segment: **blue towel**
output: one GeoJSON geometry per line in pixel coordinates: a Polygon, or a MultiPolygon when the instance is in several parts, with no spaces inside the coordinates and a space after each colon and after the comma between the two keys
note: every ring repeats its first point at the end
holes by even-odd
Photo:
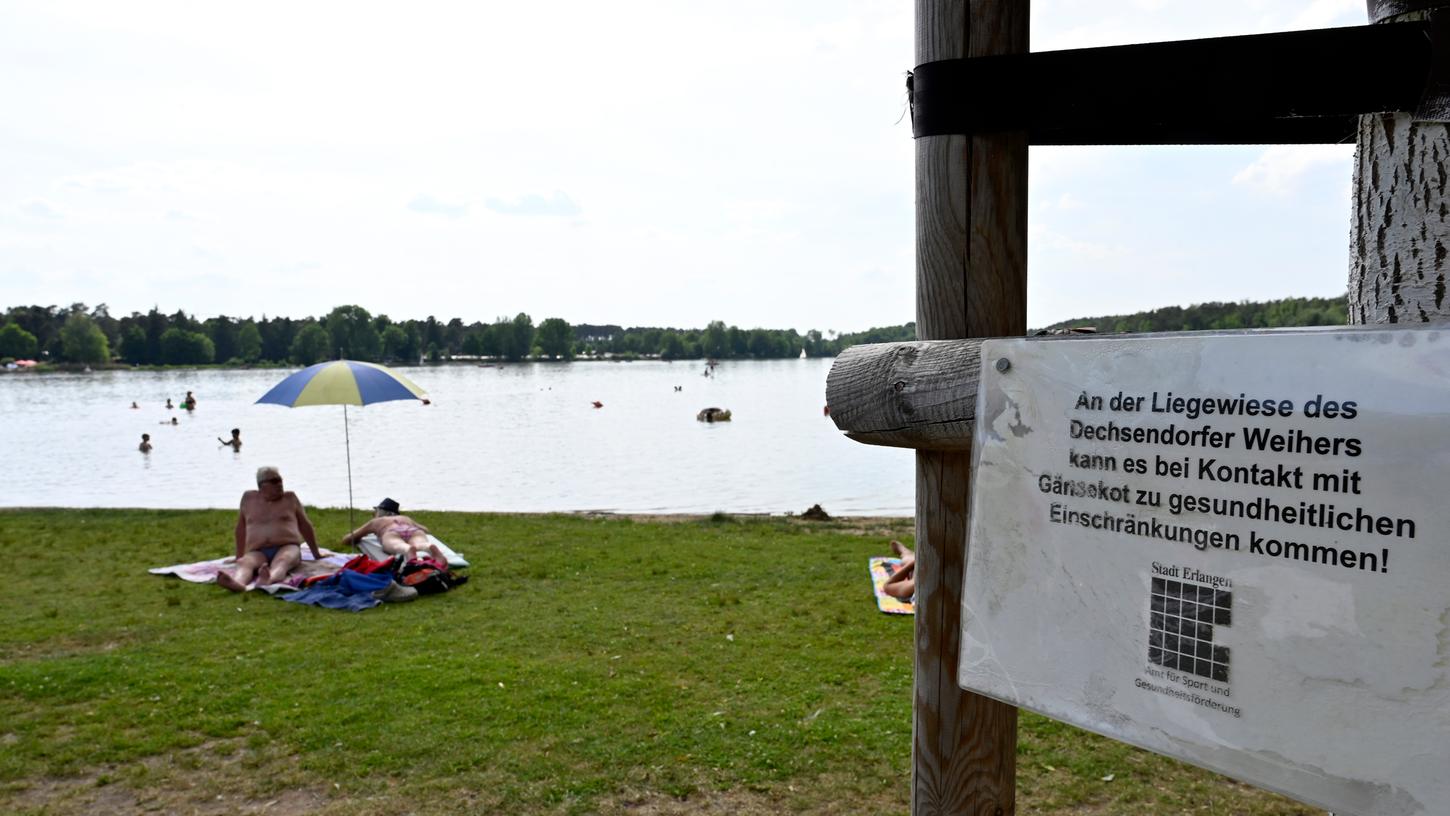
{"type": "Polygon", "coordinates": [[[374,597],[374,593],[387,587],[393,580],[389,573],[365,574],[347,570],[343,570],[305,589],[276,596],[288,601],[336,609],[359,611],[379,605],[381,601],[374,597]]]}

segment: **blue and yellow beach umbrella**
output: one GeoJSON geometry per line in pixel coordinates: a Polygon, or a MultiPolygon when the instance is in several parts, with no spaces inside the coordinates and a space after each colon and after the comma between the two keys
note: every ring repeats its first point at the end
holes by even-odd
{"type": "Polygon", "coordinates": [[[350,524],[352,520],[353,497],[350,460],[350,434],[348,430],[347,405],[363,406],[380,402],[413,399],[428,402],[426,393],[408,378],[381,365],[349,360],[337,360],[314,365],[290,375],[257,400],[257,404],[275,404],[290,407],[325,405],[342,405],[344,409],[345,446],[347,458],[350,524]]]}
{"type": "Polygon", "coordinates": [[[257,404],[276,404],[292,407],[319,405],[354,405],[363,406],[379,402],[412,399],[427,399],[426,393],[408,378],[383,366],[371,363],[346,360],[339,360],[316,364],[291,375],[275,386],[258,400],[257,404]]]}

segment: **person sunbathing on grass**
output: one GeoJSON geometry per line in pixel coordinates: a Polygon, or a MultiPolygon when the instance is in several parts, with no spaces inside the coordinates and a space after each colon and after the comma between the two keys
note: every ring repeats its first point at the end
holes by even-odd
{"type": "Polygon", "coordinates": [[[914,595],[914,577],[915,557],[914,552],[896,540],[891,540],[890,545],[894,553],[901,559],[901,563],[883,585],[883,591],[887,594],[903,600],[911,600],[914,595]]]}
{"type": "Polygon", "coordinates": [[[256,471],[258,490],[246,490],[241,500],[235,532],[237,562],[232,572],[220,571],[217,576],[217,583],[230,590],[238,592],[245,590],[255,575],[260,586],[282,581],[301,560],[300,542],[305,540],[315,560],[321,558],[314,529],[295,493],[283,489],[280,473],[275,467],[265,466],[256,471]]]}
{"type": "Polygon", "coordinates": [[[401,554],[410,559],[418,557],[420,552],[426,552],[441,563],[447,564],[447,559],[439,547],[429,540],[427,528],[400,512],[400,505],[392,498],[385,498],[374,508],[376,517],[342,538],[342,546],[351,547],[368,534],[376,535],[383,550],[387,553],[395,555],[401,554]]]}

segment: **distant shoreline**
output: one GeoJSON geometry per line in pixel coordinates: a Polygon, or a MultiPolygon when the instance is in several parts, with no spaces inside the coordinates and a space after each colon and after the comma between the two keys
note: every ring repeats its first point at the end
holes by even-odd
{"type": "MultiPolygon", "coordinates": [[[[625,520],[643,523],[657,523],[666,524],[708,521],[717,516],[743,520],[794,520],[806,525],[823,526],[836,524],[849,526],[867,523],[884,524],[905,524],[914,522],[914,516],[884,515],[831,515],[829,520],[819,521],[802,518],[799,513],[742,512],[719,511],[712,513],[634,513],[593,510],[549,511],[492,511],[415,509],[411,511],[419,515],[446,514],[511,517],[536,517],[559,516],[606,520],[625,520]]],[[[12,512],[136,512],[181,513],[232,511],[229,507],[165,508],[92,506],[86,507],[52,506],[17,506],[13,507],[0,507],[0,514],[12,512]]],[[[347,512],[348,507],[305,505],[308,511],[347,512]]],[[[354,507],[353,511],[364,511],[370,508],[354,507]]]]}
{"type": "MultiPolygon", "coordinates": [[[[307,367],[297,363],[259,363],[232,365],[222,363],[193,365],[135,365],[120,363],[90,365],[77,363],[52,363],[46,362],[32,367],[12,369],[0,368],[0,374],[88,373],[123,371],[146,372],[196,371],[292,370],[307,367]]],[[[653,362],[706,365],[706,358],[682,358],[664,359],[656,355],[621,356],[611,357],[577,357],[570,359],[553,359],[539,358],[514,361],[495,359],[453,359],[422,363],[396,362],[378,363],[389,367],[406,370],[439,367],[476,367],[489,368],[528,364],[609,363],[653,362]]],[[[833,356],[805,357],[730,358],[715,364],[793,360],[834,360],[833,356]]]]}

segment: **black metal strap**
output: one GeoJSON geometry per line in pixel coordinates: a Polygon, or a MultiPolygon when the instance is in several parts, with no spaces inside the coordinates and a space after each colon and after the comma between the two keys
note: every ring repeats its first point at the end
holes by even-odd
{"type": "Polygon", "coordinates": [[[914,136],[1024,131],[1033,145],[1142,144],[1330,143],[1353,141],[1359,114],[1392,111],[1414,112],[1423,120],[1446,121],[1450,113],[1450,50],[1445,13],[1426,21],[940,61],[919,65],[909,78],[914,136]],[[1433,49],[1432,39],[1438,39],[1445,47],[1433,49]]]}

